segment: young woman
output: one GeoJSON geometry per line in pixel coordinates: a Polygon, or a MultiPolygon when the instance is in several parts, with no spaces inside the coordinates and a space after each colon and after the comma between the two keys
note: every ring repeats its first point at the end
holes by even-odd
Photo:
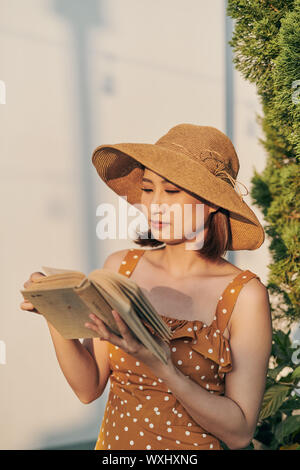
{"type": "MultiPolygon", "coordinates": [[[[222,441],[230,449],[244,449],[251,441],[256,427],[263,396],[272,340],[272,326],[267,289],[254,272],[240,269],[223,258],[227,250],[256,249],[264,242],[264,232],[255,215],[236,191],[236,177],[239,167],[238,158],[230,139],[214,127],[179,124],[154,144],[120,144],[98,147],[93,154],[93,162],[101,179],[118,194],[127,197],[129,204],[141,204],[148,221],[150,238],[139,237],[135,242],[148,248],[121,250],[108,256],[103,267],[128,276],[139,285],[173,333],[170,345],[156,338],[167,352],[168,364],[163,364],[135,339],[118,313],[113,310],[122,338],[110,332],[102,321],[92,313],[86,327],[98,332],[99,337],[91,340],[66,340],[48,323],[60,366],[69,384],[83,403],[89,403],[101,396],[109,378],[111,386],[95,450],[135,449],[152,450],[223,450],[222,441]],[[197,210],[201,205],[203,218],[197,219],[197,210]]],[[[33,309],[32,304],[22,303],[21,309],[33,309]]],[[[34,273],[25,286],[41,273],[34,273]]]]}

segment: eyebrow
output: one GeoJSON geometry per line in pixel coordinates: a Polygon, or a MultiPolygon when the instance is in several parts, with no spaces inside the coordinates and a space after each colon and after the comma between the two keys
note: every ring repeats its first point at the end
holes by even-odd
{"type": "MultiPolygon", "coordinates": [[[[166,180],[162,180],[162,182],[161,180],[162,184],[171,184],[175,186],[176,186],[175,184],[171,182],[166,180]]],[[[143,183],[144,182],[148,182],[152,183],[154,182],[150,179],[146,178],[142,178],[143,183]]]]}

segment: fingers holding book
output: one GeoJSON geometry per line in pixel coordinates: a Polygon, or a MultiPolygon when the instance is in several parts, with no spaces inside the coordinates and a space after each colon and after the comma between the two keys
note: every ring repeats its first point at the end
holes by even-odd
{"type": "MultiPolygon", "coordinates": [[[[104,322],[97,316],[93,314],[90,314],[89,317],[94,323],[87,322],[84,326],[91,329],[100,334],[99,339],[109,341],[112,343],[124,349],[124,341],[119,337],[112,332],[108,330],[104,322]]],[[[134,341],[139,344],[134,338],[126,324],[122,319],[119,314],[116,310],[112,310],[112,313],[115,319],[120,332],[125,341],[129,346],[132,341],[134,341]]]]}
{"type": "MultiPolygon", "coordinates": [[[[30,287],[34,282],[36,280],[41,277],[45,276],[43,273],[39,272],[35,272],[31,274],[28,280],[27,279],[23,285],[26,288],[30,287]]],[[[31,302],[25,299],[24,300],[20,305],[20,308],[23,310],[30,311],[40,314],[40,312],[35,308],[31,302]]]]}
{"type": "Polygon", "coordinates": [[[20,304],[20,308],[23,310],[29,311],[33,311],[32,312],[40,314],[37,309],[35,309],[32,303],[28,301],[25,301],[20,304]]]}
{"type": "MultiPolygon", "coordinates": [[[[85,323],[85,327],[89,328],[98,333],[101,340],[106,340],[119,347],[127,353],[133,355],[136,359],[140,360],[154,372],[159,373],[162,367],[162,363],[155,355],[133,336],[129,328],[116,310],[112,310],[112,313],[115,319],[121,335],[121,338],[112,332],[108,330],[104,322],[95,315],[91,313],[89,316],[94,323],[85,323]]],[[[160,338],[156,337],[155,339],[160,346],[164,349],[167,355],[168,363],[171,363],[171,354],[169,346],[160,338]]]]}
{"type": "Polygon", "coordinates": [[[97,316],[91,313],[89,317],[93,322],[94,323],[87,322],[83,325],[87,328],[91,329],[97,333],[99,333],[99,339],[109,341],[121,347],[121,342],[120,338],[116,335],[109,331],[104,322],[97,316]]]}
{"type": "Polygon", "coordinates": [[[39,272],[34,272],[30,275],[29,279],[22,285],[26,288],[31,286],[32,284],[33,283],[40,278],[46,276],[43,273],[39,272]]]}

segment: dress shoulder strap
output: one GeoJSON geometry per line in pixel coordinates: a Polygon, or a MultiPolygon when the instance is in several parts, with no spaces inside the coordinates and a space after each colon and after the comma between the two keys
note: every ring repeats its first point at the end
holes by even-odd
{"type": "Polygon", "coordinates": [[[250,280],[254,278],[258,278],[260,280],[259,276],[249,270],[245,270],[240,273],[231,281],[229,283],[223,292],[218,302],[216,312],[216,317],[218,328],[221,334],[223,333],[228,323],[230,318],[239,294],[243,286],[250,280]]]}
{"type": "Polygon", "coordinates": [[[146,250],[142,249],[138,249],[132,248],[127,251],[120,265],[118,272],[121,274],[125,275],[126,277],[130,277],[136,266],[139,260],[146,250]]]}

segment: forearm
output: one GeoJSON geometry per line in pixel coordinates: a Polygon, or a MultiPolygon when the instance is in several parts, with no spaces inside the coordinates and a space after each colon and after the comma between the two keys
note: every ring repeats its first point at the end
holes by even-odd
{"type": "Polygon", "coordinates": [[[172,392],[190,415],[199,425],[225,443],[230,449],[236,449],[245,447],[249,437],[247,422],[241,409],[234,401],[227,397],[218,395],[211,393],[189,378],[184,375],[181,371],[172,364],[162,369],[158,375],[172,392]]]}
{"type": "Polygon", "coordinates": [[[99,371],[95,360],[86,348],[81,343],[78,339],[65,339],[54,327],[51,323],[47,321],[49,329],[55,350],[56,356],[62,371],[67,381],[80,400],[84,403],[88,403],[95,398],[95,396],[99,382],[99,371]]]}

